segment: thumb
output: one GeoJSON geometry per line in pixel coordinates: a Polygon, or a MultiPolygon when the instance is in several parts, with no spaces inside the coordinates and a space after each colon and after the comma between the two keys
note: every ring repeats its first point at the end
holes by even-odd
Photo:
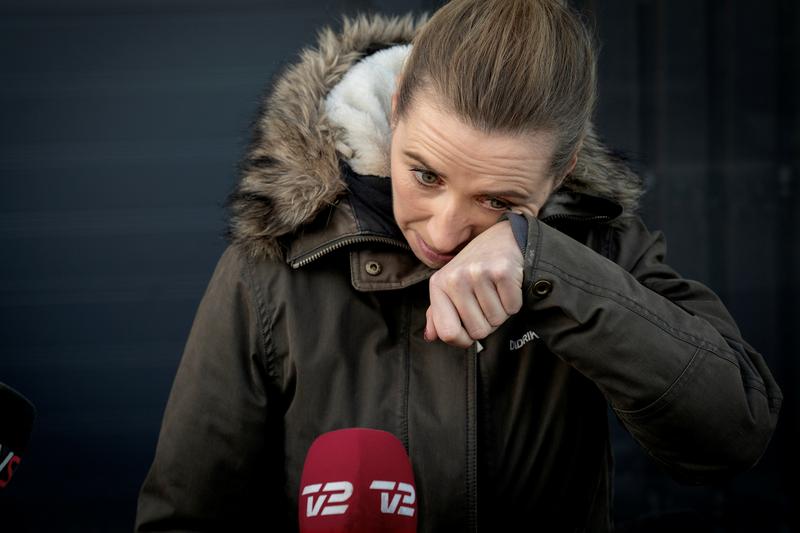
{"type": "Polygon", "coordinates": [[[426,311],[426,323],[423,335],[426,341],[431,342],[438,338],[434,324],[432,316],[432,309],[430,305],[426,311]]]}

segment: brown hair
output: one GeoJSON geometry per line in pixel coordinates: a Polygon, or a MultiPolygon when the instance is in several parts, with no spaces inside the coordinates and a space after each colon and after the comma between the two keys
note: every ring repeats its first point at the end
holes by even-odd
{"type": "Polygon", "coordinates": [[[546,131],[555,135],[555,151],[549,168],[553,177],[562,178],[587,131],[596,99],[596,55],[593,35],[584,24],[580,16],[559,0],[453,0],[435,12],[414,37],[412,50],[404,66],[399,84],[395,120],[405,117],[418,90],[428,90],[440,105],[459,116],[464,122],[481,131],[518,135],[546,131]]]}

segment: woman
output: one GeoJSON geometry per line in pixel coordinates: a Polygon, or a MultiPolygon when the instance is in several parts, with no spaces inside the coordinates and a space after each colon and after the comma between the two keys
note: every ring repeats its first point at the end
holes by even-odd
{"type": "Polygon", "coordinates": [[[221,258],[197,312],[166,409],[154,462],[141,489],[136,530],[296,529],[300,475],[309,445],[322,433],[351,426],[389,430],[403,442],[414,468],[420,531],[455,531],[523,524],[545,531],[610,531],[611,461],[606,412],[608,404],[646,451],[674,477],[689,484],[717,481],[753,465],[764,451],[775,425],[782,396],[761,356],[746,343],[720,300],[704,285],[682,278],[663,262],[666,246],[660,232],[650,233],[635,213],[641,182],[595,138],[590,121],[595,99],[595,51],[581,20],[555,0],[455,0],[426,21],[365,16],[345,21],[342,33],[321,32],[319,44],[283,73],[266,101],[238,187],[231,196],[230,245],[221,258]]]}

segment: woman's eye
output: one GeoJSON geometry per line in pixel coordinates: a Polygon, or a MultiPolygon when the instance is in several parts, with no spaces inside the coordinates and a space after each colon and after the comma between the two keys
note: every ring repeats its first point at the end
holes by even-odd
{"type": "Polygon", "coordinates": [[[411,170],[418,182],[424,185],[429,186],[438,184],[438,177],[430,173],[424,171],[418,170],[411,170]]]}
{"type": "Polygon", "coordinates": [[[499,199],[495,198],[488,198],[487,201],[488,206],[492,209],[499,210],[509,209],[510,205],[509,203],[499,199]]]}

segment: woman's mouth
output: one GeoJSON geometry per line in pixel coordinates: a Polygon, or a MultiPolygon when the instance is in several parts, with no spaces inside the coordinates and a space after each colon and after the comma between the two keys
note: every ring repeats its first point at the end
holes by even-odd
{"type": "Polygon", "coordinates": [[[450,254],[441,254],[432,249],[418,233],[416,236],[418,247],[429,263],[442,266],[453,259],[454,255],[450,254]]]}

